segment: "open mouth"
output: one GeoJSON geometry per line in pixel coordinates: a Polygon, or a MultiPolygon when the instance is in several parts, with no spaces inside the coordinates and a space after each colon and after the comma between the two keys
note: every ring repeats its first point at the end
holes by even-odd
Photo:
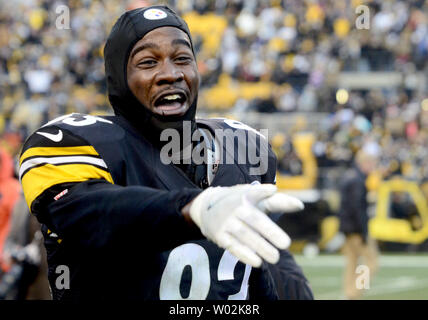
{"type": "Polygon", "coordinates": [[[186,97],[183,93],[179,92],[175,93],[169,93],[161,95],[160,97],[155,100],[154,105],[155,106],[157,111],[161,113],[166,115],[171,114],[176,114],[181,112],[182,110],[181,109],[185,108],[186,97]]]}

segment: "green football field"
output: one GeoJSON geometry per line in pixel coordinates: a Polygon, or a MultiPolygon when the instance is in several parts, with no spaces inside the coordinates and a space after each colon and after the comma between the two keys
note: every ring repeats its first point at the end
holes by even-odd
{"type": "MultiPolygon", "coordinates": [[[[396,300],[419,299],[428,300],[428,255],[404,254],[395,255],[387,254],[379,255],[379,270],[375,276],[370,279],[369,285],[369,289],[364,289],[363,300],[382,300],[387,299],[396,300]]],[[[328,255],[322,254],[311,258],[300,255],[295,255],[297,261],[303,269],[305,274],[310,281],[316,300],[336,300],[343,299],[342,283],[344,268],[344,257],[340,255],[328,255]]]]}

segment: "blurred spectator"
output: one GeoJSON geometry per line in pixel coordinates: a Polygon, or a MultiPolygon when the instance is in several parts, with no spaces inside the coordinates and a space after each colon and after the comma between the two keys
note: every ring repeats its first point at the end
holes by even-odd
{"type": "Polygon", "coordinates": [[[410,224],[413,231],[422,229],[423,223],[419,213],[416,205],[411,198],[407,192],[392,192],[391,195],[390,213],[390,217],[396,219],[402,219],[407,220],[410,224]]]}
{"type": "Polygon", "coordinates": [[[278,172],[283,175],[296,176],[301,175],[303,171],[302,168],[302,161],[298,157],[293,145],[292,141],[282,134],[278,134],[273,137],[271,142],[273,149],[276,154],[278,158],[277,165],[278,172]]]}
{"type": "Polygon", "coordinates": [[[355,167],[347,171],[344,176],[340,187],[341,199],[339,212],[340,226],[340,231],[345,234],[346,238],[343,250],[346,258],[346,263],[344,277],[344,294],[347,299],[358,299],[362,294],[362,288],[357,288],[357,268],[361,256],[365,259],[364,263],[369,269],[369,275],[371,280],[377,270],[377,250],[373,239],[370,239],[368,235],[368,215],[367,190],[365,185],[367,176],[376,169],[377,157],[364,151],[359,151],[356,156],[355,163],[355,167]]]}
{"type": "Polygon", "coordinates": [[[50,300],[51,296],[47,277],[48,271],[46,252],[43,242],[43,236],[40,230],[40,225],[37,220],[29,211],[23,195],[22,194],[14,209],[11,219],[10,230],[5,243],[4,254],[9,265],[8,272],[4,274],[0,281],[0,299],[15,300],[50,300]]]}
{"type": "Polygon", "coordinates": [[[10,266],[4,258],[4,247],[6,239],[10,229],[10,224],[12,212],[19,197],[21,188],[18,180],[13,177],[13,162],[11,157],[4,150],[0,149],[0,274],[9,270],[10,266]]]}

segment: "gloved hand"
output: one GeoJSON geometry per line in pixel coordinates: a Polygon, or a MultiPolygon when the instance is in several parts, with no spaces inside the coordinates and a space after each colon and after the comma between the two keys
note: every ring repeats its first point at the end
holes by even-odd
{"type": "Polygon", "coordinates": [[[190,207],[190,217],[200,229],[203,235],[220,247],[226,249],[241,261],[255,267],[260,267],[263,259],[270,263],[276,263],[279,259],[279,249],[287,249],[291,242],[288,235],[267,216],[265,212],[291,212],[303,209],[303,203],[296,198],[277,192],[276,186],[271,184],[262,184],[256,185],[244,184],[230,187],[211,187],[205,190],[194,199],[190,207]]]}

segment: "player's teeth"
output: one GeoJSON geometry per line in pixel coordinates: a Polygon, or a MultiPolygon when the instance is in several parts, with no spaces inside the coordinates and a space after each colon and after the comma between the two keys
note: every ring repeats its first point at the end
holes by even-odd
{"type": "Polygon", "coordinates": [[[181,97],[177,94],[172,94],[174,95],[169,95],[164,97],[164,99],[169,100],[175,100],[180,98],[181,97]]]}

